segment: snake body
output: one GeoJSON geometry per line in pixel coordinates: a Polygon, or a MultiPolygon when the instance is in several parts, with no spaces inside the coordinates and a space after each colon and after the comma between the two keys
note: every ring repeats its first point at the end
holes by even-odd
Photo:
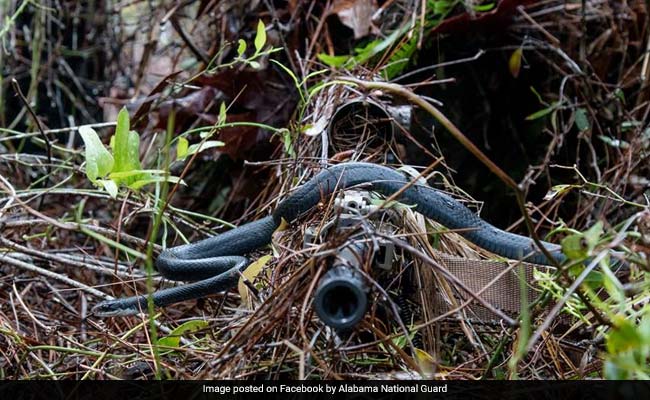
{"type": "MultiPolygon", "coordinates": [[[[388,167],[367,163],[354,162],[341,164],[324,169],[282,201],[270,216],[243,225],[224,233],[198,242],[167,249],[160,254],[156,263],[159,272],[165,277],[172,280],[197,281],[193,283],[154,292],[152,296],[154,305],[160,307],[177,302],[200,297],[226,290],[236,285],[242,270],[249,264],[244,255],[271,242],[272,235],[283,219],[290,223],[337,190],[362,185],[385,196],[400,192],[396,200],[414,207],[416,211],[452,230],[456,230],[469,241],[486,250],[507,258],[545,265],[554,264],[537,247],[531,238],[504,231],[488,223],[455,199],[436,189],[418,184],[411,184],[408,178],[400,172],[388,167]]],[[[131,315],[147,308],[147,296],[135,296],[122,299],[104,301],[95,306],[93,313],[98,316],[131,315]]],[[[564,258],[558,245],[541,242],[555,262],[562,262],[564,258]]]]}

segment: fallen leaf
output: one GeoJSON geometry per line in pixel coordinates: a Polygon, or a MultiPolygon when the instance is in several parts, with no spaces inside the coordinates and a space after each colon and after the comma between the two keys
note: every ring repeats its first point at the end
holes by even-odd
{"type": "Polygon", "coordinates": [[[252,263],[242,272],[243,278],[241,276],[238,282],[238,290],[243,303],[247,305],[250,309],[252,307],[251,302],[249,296],[248,289],[244,282],[244,278],[250,282],[253,282],[256,277],[257,277],[264,267],[272,257],[271,255],[266,255],[259,258],[259,259],[252,263]]]}
{"type": "Polygon", "coordinates": [[[427,352],[419,348],[415,348],[415,357],[418,365],[422,371],[425,376],[431,376],[435,371],[435,367],[436,363],[434,358],[427,352]]]}
{"type": "Polygon", "coordinates": [[[520,47],[515,50],[511,55],[509,61],[509,69],[511,74],[515,79],[519,76],[521,68],[523,53],[523,49],[520,47]]]}
{"type": "Polygon", "coordinates": [[[352,29],[354,33],[354,38],[357,39],[367,36],[370,32],[372,24],[372,17],[377,10],[377,4],[375,0],[339,0],[334,3],[333,7],[333,11],[344,25],[352,29]]]}
{"type": "Polygon", "coordinates": [[[182,335],[188,333],[192,333],[206,328],[210,325],[207,321],[203,320],[191,320],[186,322],[172,330],[168,336],[159,339],[158,344],[165,347],[179,347],[180,343],[180,339],[182,335]]]}

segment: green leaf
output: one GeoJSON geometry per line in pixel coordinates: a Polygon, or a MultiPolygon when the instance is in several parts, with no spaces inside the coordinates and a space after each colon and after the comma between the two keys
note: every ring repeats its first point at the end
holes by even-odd
{"type": "Polygon", "coordinates": [[[177,160],[181,160],[185,158],[186,157],[188,153],[189,141],[185,138],[181,136],[178,139],[177,147],[176,152],[176,156],[177,160]]]}
{"type": "Polygon", "coordinates": [[[226,102],[222,102],[220,106],[219,113],[217,121],[217,125],[221,125],[225,123],[226,122],[227,114],[227,109],[225,103],[226,102]]]}
{"type": "Polygon", "coordinates": [[[530,88],[531,92],[535,95],[540,104],[542,104],[546,105],[548,103],[545,103],[542,97],[536,89],[532,86],[530,86],[530,88]]]}
{"type": "Polygon", "coordinates": [[[550,200],[556,197],[557,196],[562,194],[575,188],[580,188],[581,186],[580,185],[560,184],[561,185],[556,185],[551,188],[544,197],[543,201],[544,200],[550,200]]]}
{"type": "Polygon", "coordinates": [[[114,164],[114,160],[113,157],[100,140],[95,130],[88,126],[82,126],[78,129],[84,143],[85,147],[86,175],[92,182],[96,182],[97,178],[103,177],[109,174],[113,168],[114,164]]]}
{"type": "Polygon", "coordinates": [[[490,2],[492,3],[488,3],[480,5],[474,5],[473,7],[475,11],[480,12],[485,12],[490,11],[495,8],[496,5],[495,2],[490,2]]]}
{"type": "Polygon", "coordinates": [[[576,261],[583,260],[589,256],[597,245],[603,233],[603,224],[600,220],[590,228],[587,231],[573,234],[564,238],[561,242],[562,252],[570,259],[576,261]]]}
{"type": "Polygon", "coordinates": [[[287,129],[283,129],[279,132],[281,136],[281,139],[284,145],[284,149],[287,155],[291,157],[295,157],[296,155],[295,151],[293,147],[291,132],[287,129]]]}
{"type": "Polygon", "coordinates": [[[626,102],[625,95],[622,89],[618,88],[614,90],[614,94],[624,105],[626,102]]]}
{"type": "Polygon", "coordinates": [[[348,55],[338,55],[331,56],[325,53],[321,53],[317,55],[318,59],[327,65],[332,68],[339,68],[345,65],[349,61],[351,57],[348,55]]]}
{"type": "Polygon", "coordinates": [[[239,57],[240,57],[245,53],[247,46],[245,41],[239,38],[237,52],[239,57]]]}
{"type": "Polygon", "coordinates": [[[635,324],[628,320],[623,315],[615,315],[613,319],[614,325],[607,337],[606,342],[608,353],[613,354],[619,353],[637,348],[641,346],[643,342],[643,340],[635,324]]]}
{"type": "Polygon", "coordinates": [[[209,326],[209,322],[202,320],[191,320],[184,323],[177,327],[167,336],[159,339],[158,343],[160,346],[171,347],[179,347],[180,343],[180,339],[183,334],[196,332],[206,328],[209,326]]]}
{"type": "Polygon", "coordinates": [[[639,333],[642,339],[645,346],[650,346],[650,312],[646,311],[646,312],[643,316],[639,324],[639,333]]]}
{"type": "Polygon", "coordinates": [[[615,362],[607,360],[604,365],[604,370],[605,379],[614,380],[623,380],[628,379],[628,372],[623,369],[617,366],[615,362]]]}
{"type": "Polygon", "coordinates": [[[320,75],[327,73],[329,71],[326,69],[322,69],[310,73],[304,77],[300,84],[301,86],[305,84],[308,80],[320,75]]]}
{"type": "MultiPolygon", "coordinates": [[[[417,27],[414,27],[414,32],[408,36],[411,38],[407,40],[400,40],[395,46],[394,50],[391,51],[392,54],[386,64],[383,68],[382,75],[388,80],[396,77],[403,72],[406,67],[413,61],[416,61],[419,48],[419,43],[421,45],[420,34],[414,33],[421,30],[417,27]]],[[[442,16],[425,21],[425,26],[429,26],[432,27],[437,25],[442,16]]],[[[425,31],[429,29],[426,27],[425,31]]]]}
{"type": "MultiPolygon", "coordinates": [[[[128,164],[127,165],[128,170],[133,171],[142,170],[141,164],[139,158],[139,135],[134,131],[130,131],[128,136],[127,147],[128,152],[127,157],[128,164]]],[[[145,179],[149,176],[145,173],[134,176],[134,177],[124,182],[129,186],[134,181],[142,179],[145,179]]]]}
{"type": "Polygon", "coordinates": [[[188,150],[187,155],[192,155],[195,153],[199,153],[208,149],[212,148],[221,147],[225,145],[225,143],[221,141],[206,141],[200,143],[191,145],[188,150]]]}
{"type": "Polygon", "coordinates": [[[530,121],[538,119],[543,117],[547,115],[556,110],[556,109],[558,105],[557,103],[554,103],[548,107],[538,111],[526,117],[526,120],[530,121]]]}
{"type": "Polygon", "coordinates": [[[118,114],[117,120],[117,124],[113,141],[113,152],[115,160],[114,171],[120,172],[121,171],[127,171],[133,169],[128,167],[128,156],[129,152],[128,147],[130,122],[128,113],[126,108],[122,108],[118,114]]]}
{"type": "MultiPolygon", "coordinates": [[[[392,339],[392,341],[396,347],[397,347],[401,349],[405,347],[407,345],[408,341],[406,335],[401,335],[392,339]]],[[[412,340],[417,332],[416,330],[413,330],[408,333],[408,337],[412,340]]]]}
{"type": "Polygon", "coordinates": [[[574,260],[582,260],[586,258],[588,253],[586,242],[583,235],[580,233],[565,237],[561,242],[562,251],[569,259],[574,260]]]}
{"type": "MultiPolygon", "coordinates": [[[[139,136],[137,132],[130,130],[130,125],[129,116],[126,108],[122,108],[118,114],[116,131],[115,131],[113,151],[115,162],[112,172],[125,172],[141,170],[141,164],[139,158],[139,136]]],[[[113,178],[117,184],[123,184],[128,186],[137,180],[146,179],[146,174],[144,175],[136,175],[125,178],[113,178]]]]}
{"type": "Polygon", "coordinates": [[[630,147],[629,143],[623,140],[615,139],[609,137],[604,135],[598,135],[598,138],[605,143],[611,147],[625,149],[630,147]]]}
{"type": "Polygon", "coordinates": [[[576,126],[580,132],[583,132],[589,130],[590,126],[587,114],[587,111],[583,108],[579,108],[576,110],[575,117],[575,122],[576,126]]]}
{"type": "Polygon", "coordinates": [[[441,0],[439,1],[434,1],[433,4],[433,13],[436,14],[443,14],[447,12],[448,10],[454,3],[451,2],[446,0],[441,0]]]}
{"type": "Polygon", "coordinates": [[[120,172],[113,172],[109,174],[109,178],[115,180],[123,180],[128,178],[144,176],[148,176],[151,174],[158,175],[162,175],[166,173],[164,170],[145,170],[139,169],[137,170],[126,171],[120,172]]]}
{"type": "Polygon", "coordinates": [[[584,236],[590,252],[595,248],[599,241],[603,233],[603,225],[602,221],[599,221],[586,231],[584,232],[584,236]]]}
{"type": "Polygon", "coordinates": [[[410,24],[406,24],[401,28],[396,30],[382,40],[376,40],[372,41],[362,48],[355,48],[355,53],[358,53],[354,58],[354,62],[361,64],[367,61],[374,56],[387,49],[391,46],[401,37],[407,32],[409,31],[410,24]]]}
{"type": "Polygon", "coordinates": [[[138,133],[134,131],[129,131],[127,145],[127,159],[128,165],[130,169],[141,169],[139,150],[140,139],[138,133]]]}
{"type": "Polygon", "coordinates": [[[174,184],[179,183],[183,185],[186,185],[184,181],[182,181],[179,177],[169,176],[168,177],[162,176],[154,176],[144,179],[135,181],[128,186],[135,190],[137,190],[146,185],[154,183],[163,182],[167,181],[174,184]]]}
{"type": "Polygon", "coordinates": [[[256,36],[254,40],[254,44],[256,49],[256,53],[259,53],[262,49],[266,43],[266,32],[264,23],[260,20],[259,19],[258,23],[256,36]]]}
{"type": "Polygon", "coordinates": [[[621,124],[621,128],[624,132],[642,127],[643,123],[639,121],[635,120],[626,120],[628,121],[623,121],[621,124]]]}
{"type": "Polygon", "coordinates": [[[260,69],[260,65],[259,62],[255,61],[250,61],[248,62],[251,67],[255,69],[260,69]]]}
{"type": "MultiPolygon", "coordinates": [[[[603,286],[611,298],[617,303],[622,304],[625,302],[625,292],[622,284],[611,271],[608,267],[604,267],[606,268],[602,268],[603,272],[601,275],[603,282],[603,286]]],[[[601,261],[601,265],[603,264],[607,265],[606,261],[601,261]]]]}
{"type": "Polygon", "coordinates": [[[110,179],[102,180],[101,179],[96,181],[96,183],[103,187],[109,194],[112,198],[116,198],[118,193],[118,189],[117,185],[114,181],[110,179]]]}
{"type": "MultiPolygon", "coordinates": [[[[603,274],[597,271],[590,271],[585,279],[584,278],[583,284],[589,287],[594,290],[598,290],[604,286],[604,280],[605,278],[603,274]]],[[[574,274],[570,275],[573,277],[577,277],[582,273],[584,269],[582,266],[578,266],[578,267],[574,274]]]]}

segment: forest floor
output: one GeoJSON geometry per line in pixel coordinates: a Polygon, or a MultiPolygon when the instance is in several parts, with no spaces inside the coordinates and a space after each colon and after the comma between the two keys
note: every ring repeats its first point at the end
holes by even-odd
{"type": "Polygon", "coordinates": [[[337,0],[325,2],[300,0],[41,1],[13,0],[0,2],[0,274],[0,379],[212,379],[216,378],[373,379],[513,379],[650,379],[650,3],[642,0],[337,0]],[[339,220],[334,197],[321,199],[319,206],[276,230],[271,245],[253,251],[234,289],[129,316],[101,317],[92,311],[100,301],[142,294],[183,284],[163,278],[154,267],[161,250],[213,236],[269,215],[290,192],[325,166],[360,160],[390,166],[446,193],[503,230],[559,244],[567,261],[544,267],[496,256],[402,204],[383,204],[382,219],[363,218],[365,234],[391,248],[391,265],[380,273],[363,266],[370,284],[368,311],[351,332],[340,332],[325,325],[313,308],[314,293],[334,254],[350,245],[352,235],[331,235],[316,246],[307,246],[308,233],[339,220]]]}

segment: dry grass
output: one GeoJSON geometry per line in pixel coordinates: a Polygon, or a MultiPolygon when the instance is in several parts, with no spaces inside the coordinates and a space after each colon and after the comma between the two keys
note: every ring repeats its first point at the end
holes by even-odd
{"type": "MultiPolygon", "coordinates": [[[[61,63],[30,69],[37,53],[51,44],[68,49],[64,35],[44,22],[54,17],[48,10],[29,7],[19,22],[42,29],[30,44],[17,27],[3,36],[16,58],[0,58],[0,64],[22,83],[36,81],[23,91],[44,124],[42,133],[24,104],[12,96],[5,76],[0,89],[0,369],[0,377],[13,379],[228,378],[409,378],[468,379],[491,378],[570,379],[603,376],[606,332],[617,330],[611,316],[618,312],[632,322],[641,319],[648,302],[647,271],[636,267],[618,277],[625,297],[617,300],[601,287],[591,297],[582,285],[567,293],[579,275],[537,276],[547,283],[546,301],[515,325],[503,319],[479,316],[465,291],[444,275],[443,253],[471,260],[495,259],[491,255],[408,210],[393,213],[393,238],[398,238],[397,264],[389,277],[377,277],[372,306],[360,326],[351,335],[336,335],[317,318],[311,307],[314,288],[326,267],[327,255],[349,242],[346,236],[304,251],[302,244],[304,228],[336,217],[329,201],[274,236],[272,248],[260,249],[251,259],[274,255],[259,275],[242,290],[166,307],[153,316],[159,337],[174,337],[171,330],[199,320],[196,331],[183,333],[178,345],[162,346],[153,339],[149,316],[100,319],[89,315],[90,307],[104,298],[146,293],[146,245],[152,239],[156,250],[216,234],[227,229],[224,219],[237,224],[264,216],[294,187],[307,180],[323,163],[360,160],[396,165],[408,164],[415,151],[435,168],[427,174],[431,184],[456,196],[477,211],[481,206],[454,184],[454,172],[445,163],[453,155],[414,134],[408,126],[397,126],[394,133],[378,141],[372,130],[379,122],[360,117],[349,122],[355,129],[314,136],[303,135],[299,124],[315,126],[329,119],[340,105],[368,95],[358,89],[334,84],[302,103],[289,79],[264,60],[261,75],[208,75],[190,83],[189,78],[205,68],[202,56],[217,54],[218,63],[226,61],[225,43],[234,40],[232,26],[239,26],[237,34],[252,42],[251,20],[295,17],[295,27],[276,26],[268,31],[271,46],[282,47],[287,66],[301,78],[323,67],[314,54],[333,51],[340,43],[328,24],[321,23],[320,10],[305,3],[293,10],[279,10],[269,5],[216,7],[216,1],[196,2],[176,10],[171,3],[151,11],[151,18],[139,18],[148,6],[137,0],[119,11],[107,4],[95,28],[77,26],[80,37],[115,35],[119,49],[106,50],[109,60],[103,60],[91,43],[81,42],[74,51],[86,52],[90,70],[106,63],[104,74],[85,75],[81,81],[61,63]],[[120,105],[148,95],[147,100],[136,102],[143,164],[168,169],[185,180],[163,212],[162,229],[152,238],[150,225],[165,202],[158,187],[120,193],[116,199],[91,186],[84,175],[83,152],[75,133],[78,124],[96,122],[98,109],[111,122],[120,105]],[[176,134],[213,125],[221,99],[232,105],[228,117],[292,129],[287,137],[272,136],[263,129],[223,131],[218,134],[237,143],[219,152],[205,152],[183,164],[160,165],[164,131],[170,107],[178,107],[176,134]],[[255,85],[263,83],[279,91],[257,102],[264,85],[252,94],[219,86],[218,80],[255,85]],[[37,93],[51,84],[62,103],[49,109],[37,93]],[[291,49],[303,49],[294,36],[301,31],[311,39],[297,58],[291,49]],[[566,296],[562,314],[551,314],[551,307],[566,296]],[[297,112],[284,103],[269,101],[284,96],[289,105],[298,102],[297,112]],[[43,136],[52,144],[50,159],[45,155],[43,136]],[[443,309],[435,298],[445,295],[450,304],[443,309]],[[538,341],[527,342],[540,326],[538,341]],[[155,84],[178,69],[181,73],[155,84]],[[157,23],[177,18],[175,25],[157,23]],[[105,96],[91,97],[93,89],[105,96]]],[[[556,105],[543,129],[548,144],[521,182],[525,191],[533,181],[551,183],[551,171],[570,169],[572,187],[526,208],[538,234],[562,227],[581,231],[604,219],[607,233],[593,252],[608,252],[612,243],[623,246],[629,261],[647,261],[650,251],[647,203],[649,133],[648,11],[644,2],[587,1],[584,13],[579,2],[543,1],[518,12],[510,32],[518,45],[499,50],[508,54],[520,44],[528,62],[543,64],[551,73],[541,87],[543,100],[556,105]],[[589,129],[576,129],[576,117],[584,111],[589,118],[589,129]],[[559,223],[565,209],[571,217],[559,223]]],[[[370,97],[382,106],[400,102],[385,93],[371,92],[370,97]]],[[[368,77],[377,76],[378,68],[363,66],[345,74],[368,77]]],[[[0,18],[17,11],[17,1],[0,9],[0,18]]],[[[97,128],[107,143],[111,124],[97,128]]],[[[173,285],[154,275],[155,288],[173,285]]],[[[63,2],[71,10],[90,12],[73,2],[63,2]]],[[[412,2],[394,2],[407,15],[412,2]]],[[[323,77],[316,76],[303,85],[312,89],[323,77]]],[[[523,218],[510,228],[525,233],[523,218]]],[[[506,317],[516,321],[519,313],[506,312],[506,317]]]]}

